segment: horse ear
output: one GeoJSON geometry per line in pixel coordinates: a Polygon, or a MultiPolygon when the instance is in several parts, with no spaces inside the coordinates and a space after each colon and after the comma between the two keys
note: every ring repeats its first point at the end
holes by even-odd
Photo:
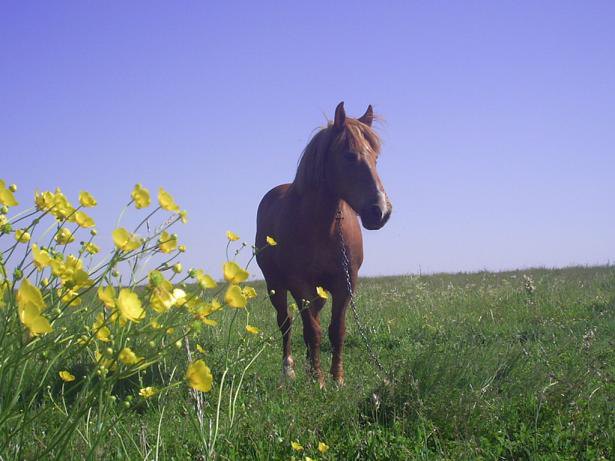
{"type": "Polygon", "coordinates": [[[359,118],[358,120],[366,125],[371,127],[374,118],[373,109],[371,105],[369,105],[364,115],[359,118]]]}
{"type": "Polygon", "coordinates": [[[345,123],[346,117],[344,106],[344,102],[342,100],[337,106],[335,111],[334,122],[333,126],[336,130],[340,130],[344,127],[345,123]]]}

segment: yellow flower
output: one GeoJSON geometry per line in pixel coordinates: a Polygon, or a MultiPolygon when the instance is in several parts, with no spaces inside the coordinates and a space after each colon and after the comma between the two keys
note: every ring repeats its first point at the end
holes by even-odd
{"type": "Polygon", "coordinates": [[[128,231],[124,228],[118,228],[113,231],[112,236],[114,243],[118,249],[128,252],[132,251],[138,248],[142,243],[142,239],[136,235],[128,231]]]}
{"type": "Polygon", "coordinates": [[[62,370],[64,371],[60,371],[59,374],[60,378],[65,382],[71,382],[75,380],[76,379],[74,375],[69,372],[70,371],[62,370]]]}
{"type": "Polygon", "coordinates": [[[120,291],[117,303],[121,317],[134,322],[140,322],[145,316],[145,311],[142,307],[138,295],[129,289],[123,287],[120,291]]]}
{"type": "Polygon", "coordinates": [[[30,239],[31,237],[29,233],[24,229],[19,229],[15,231],[15,238],[17,242],[22,243],[27,243],[30,239]]]}
{"type": "Polygon", "coordinates": [[[109,328],[105,324],[105,315],[101,312],[98,313],[95,321],[92,327],[95,333],[96,338],[103,342],[109,342],[111,333],[109,328]]]}
{"type": "Polygon", "coordinates": [[[180,208],[175,202],[172,196],[162,188],[159,189],[158,197],[159,205],[164,209],[170,211],[174,211],[176,212],[180,210],[180,208]]]}
{"type": "Polygon", "coordinates": [[[29,282],[28,279],[24,279],[21,284],[17,292],[17,300],[19,316],[22,323],[29,330],[32,335],[37,335],[47,333],[52,331],[52,327],[46,318],[41,314],[45,307],[46,307],[40,290],[29,282]]]}
{"type": "Polygon", "coordinates": [[[92,255],[97,254],[100,250],[100,249],[97,245],[92,242],[88,242],[84,244],[84,251],[92,255]]]}
{"type": "Polygon", "coordinates": [[[82,206],[87,208],[96,206],[97,202],[93,196],[88,192],[84,191],[81,191],[79,195],[79,201],[82,206]]]}
{"type": "Polygon", "coordinates": [[[205,274],[202,270],[198,269],[193,271],[193,274],[203,289],[212,289],[217,287],[217,284],[213,278],[209,275],[205,274]]]}
{"type": "Polygon", "coordinates": [[[138,182],[135,186],[131,194],[131,196],[135,203],[137,209],[145,208],[149,206],[151,201],[149,190],[143,187],[138,182]]]}
{"type": "Polygon", "coordinates": [[[51,209],[54,205],[54,194],[48,191],[42,193],[36,192],[35,195],[35,204],[37,208],[42,211],[47,211],[51,209]]]}
{"type": "Polygon", "coordinates": [[[84,212],[82,211],[76,211],[70,220],[75,222],[80,226],[84,228],[90,228],[95,226],[95,223],[93,219],[84,212]]]}
{"type": "Polygon", "coordinates": [[[147,386],[149,387],[141,388],[139,391],[139,395],[147,399],[152,397],[156,395],[158,392],[156,388],[151,386],[147,386]]]}
{"type": "Polygon", "coordinates": [[[161,252],[165,253],[169,253],[173,251],[177,248],[178,238],[177,234],[170,234],[164,230],[159,237],[159,248],[161,252]]]}
{"type": "Polygon", "coordinates": [[[183,210],[179,212],[180,219],[183,224],[186,224],[188,221],[187,211],[185,210],[183,210]]]}
{"type": "Polygon", "coordinates": [[[315,461],[314,459],[308,456],[305,456],[304,461],[315,461]]]}
{"type": "Polygon", "coordinates": [[[70,289],[64,290],[58,287],[57,294],[61,301],[69,306],[76,307],[82,304],[82,299],[78,295],[80,294],[74,289],[70,289]]]}
{"type": "Polygon", "coordinates": [[[57,233],[55,237],[56,242],[59,244],[67,244],[72,242],[75,240],[74,236],[68,228],[64,227],[62,227],[57,233]]]}
{"type": "Polygon", "coordinates": [[[69,217],[74,211],[74,209],[71,204],[59,188],[56,188],[55,194],[52,194],[52,201],[53,203],[50,209],[51,214],[55,216],[58,220],[62,220],[69,217]]]}
{"type": "Polygon", "coordinates": [[[256,291],[253,287],[247,286],[248,287],[244,287],[242,290],[243,295],[248,299],[251,299],[256,297],[257,295],[256,291]]]}
{"type": "Polygon", "coordinates": [[[10,188],[6,188],[4,181],[0,179],[0,204],[7,206],[15,206],[19,204],[15,199],[13,193],[10,188]]]}
{"type": "Polygon", "coordinates": [[[196,344],[196,347],[197,351],[203,354],[205,353],[205,351],[203,347],[199,344],[196,344]]]}
{"type": "Polygon", "coordinates": [[[297,441],[293,441],[292,440],[291,445],[292,450],[299,452],[304,450],[304,447],[297,441]]]}
{"type": "Polygon", "coordinates": [[[255,335],[260,333],[260,329],[257,328],[257,327],[250,325],[246,325],[245,329],[248,333],[253,334],[255,335]]]}
{"type": "Polygon", "coordinates": [[[276,240],[272,237],[271,236],[267,236],[266,239],[268,245],[272,246],[276,246],[277,244],[276,240]]]}
{"type": "Polygon", "coordinates": [[[33,261],[36,268],[41,272],[45,267],[49,266],[51,262],[51,258],[46,250],[39,248],[37,244],[33,244],[32,247],[33,261]]]}
{"type": "Polygon", "coordinates": [[[226,281],[235,284],[240,283],[244,281],[249,277],[249,273],[243,269],[235,262],[231,261],[232,262],[226,262],[223,267],[224,277],[226,281]]]}
{"type": "Polygon", "coordinates": [[[237,285],[230,285],[225,294],[225,301],[230,307],[237,308],[244,308],[247,303],[247,299],[242,292],[241,288],[237,285]]]}
{"type": "Polygon", "coordinates": [[[328,299],[328,292],[323,288],[317,285],[316,290],[318,297],[319,297],[325,300],[328,299]]]}
{"type": "Polygon", "coordinates": [[[236,241],[240,239],[240,237],[232,231],[228,230],[226,233],[227,237],[229,241],[236,241]]]}
{"type": "Polygon", "coordinates": [[[120,361],[126,365],[133,365],[143,360],[143,358],[138,356],[128,347],[124,347],[120,352],[118,357],[120,361]]]}
{"type": "Polygon", "coordinates": [[[186,303],[187,296],[184,290],[178,288],[174,288],[172,293],[174,300],[174,304],[178,307],[180,307],[186,303]]]}
{"type": "Polygon", "coordinates": [[[319,442],[318,445],[318,451],[322,454],[326,453],[329,449],[330,447],[326,444],[323,442],[319,442]]]}
{"type": "Polygon", "coordinates": [[[105,287],[99,286],[97,293],[99,298],[103,303],[107,307],[112,309],[116,307],[115,290],[112,286],[109,285],[105,287]]]}
{"type": "Polygon", "coordinates": [[[213,381],[213,377],[209,368],[201,358],[189,364],[186,374],[186,378],[190,387],[201,392],[209,392],[211,389],[213,381]]]}

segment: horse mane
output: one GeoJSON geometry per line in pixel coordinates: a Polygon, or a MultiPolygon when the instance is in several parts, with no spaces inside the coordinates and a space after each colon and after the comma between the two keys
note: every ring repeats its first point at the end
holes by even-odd
{"type": "Polygon", "coordinates": [[[381,141],[378,135],[371,127],[354,119],[346,118],[344,128],[340,133],[333,129],[333,122],[328,122],[328,125],[317,132],[305,147],[299,160],[295,178],[292,185],[299,193],[321,186],[325,178],[326,155],[329,150],[346,148],[358,153],[366,153],[377,158],[380,152],[381,141]]]}

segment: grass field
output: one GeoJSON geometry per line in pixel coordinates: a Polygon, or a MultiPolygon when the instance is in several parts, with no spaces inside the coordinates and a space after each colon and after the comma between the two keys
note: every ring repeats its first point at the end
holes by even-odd
{"type": "MultiPolygon", "coordinates": [[[[227,327],[207,328],[199,340],[216,381],[212,392],[203,396],[204,431],[199,429],[192,399],[185,388],[174,388],[158,398],[144,400],[132,395],[134,387],[117,388],[117,407],[131,400],[130,408],[113,428],[95,436],[100,429],[88,424],[87,414],[78,424],[79,431],[66,448],[75,459],[207,459],[213,432],[221,375],[227,353],[232,357],[238,349],[248,360],[264,345],[264,349],[246,373],[234,405],[229,405],[229,383],[235,391],[246,359],[225,380],[221,401],[217,439],[212,451],[217,459],[332,459],[613,459],[615,438],[615,267],[573,268],[557,270],[540,269],[508,272],[369,278],[360,280],[357,300],[360,317],[367,326],[369,339],[393,379],[389,386],[379,379],[349,311],[345,359],[346,385],[339,389],[329,380],[323,391],[304,373],[305,352],[299,319],[293,331],[293,349],[298,371],[296,381],[280,387],[280,346],[273,307],[262,296],[250,306],[249,322],[264,331],[260,337],[245,334],[245,315],[234,322],[227,352],[227,327]],[[319,441],[331,447],[324,455],[317,450],[319,441]],[[304,451],[293,451],[291,441],[299,441],[304,451]]],[[[33,423],[32,434],[22,437],[22,457],[32,456],[45,445],[45,434],[58,422],[51,419],[33,423]]],[[[175,369],[185,369],[186,352],[178,348],[176,359],[148,372],[145,384],[161,384],[175,369]]],[[[325,334],[323,341],[323,368],[328,369],[331,351],[325,334]]],[[[233,312],[226,311],[219,325],[228,325],[233,312]]],[[[323,311],[323,325],[328,325],[330,307],[323,311]]],[[[262,295],[265,286],[255,283],[256,290],[262,295]]],[[[51,405],[51,398],[42,400],[41,405],[51,405]]],[[[48,390],[52,398],[57,389],[48,390]]]]}

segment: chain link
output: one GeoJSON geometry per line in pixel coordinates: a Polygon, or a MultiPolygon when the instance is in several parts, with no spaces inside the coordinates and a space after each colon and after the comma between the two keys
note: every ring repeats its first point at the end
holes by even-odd
{"type": "Polygon", "coordinates": [[[388,374],[375,352],[369,339],[365,328],[361,322],[358,313],[355,302],[350,272],[350,263],[342,230],[341,221],[343,219],[341,210],[338,210],[336,218],[336,223],[342,258],[342,264],[344,271],[346,280],[346,284],[350,300],[351,309],[360,334],[367,348],[373,362],[378,369],[385,377],[381,377],[377,372],[376,375],[386,383],[384,384],[389,384],[390,380],[387,378],[388,374]]]}

